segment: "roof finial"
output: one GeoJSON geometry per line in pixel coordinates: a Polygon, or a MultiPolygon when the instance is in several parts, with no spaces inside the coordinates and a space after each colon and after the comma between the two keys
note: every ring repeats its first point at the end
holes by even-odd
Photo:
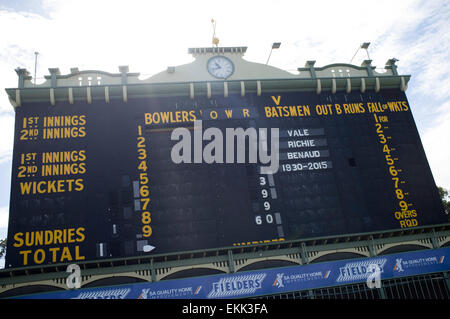
{"type": "Polygon", "coordinates": [[[213,33],[212,42],[213,46],[218,47],[219,41],[219,40],[215,35],[216,25],[216,21],[213,19],[211,19],[211,21],[213,28],[213,33]]]}

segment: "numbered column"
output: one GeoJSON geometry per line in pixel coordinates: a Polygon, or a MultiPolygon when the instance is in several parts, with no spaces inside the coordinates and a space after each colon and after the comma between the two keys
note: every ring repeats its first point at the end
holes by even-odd
{"type": "Polygon", "coordinates": [[[399,209],[394,211],[394,218],[398,221],[401,228],[406,228],[418,226],[418,214],[413,204],[408,200],[409,192],[405,191],[406,189],[407,183],[403,175],[403,171],[398,163],[399,159],[396,155],[396,149],[390,146],[392,138],[389,134],[389,119],[387,115],[379,116],[374,114],[376,132],[378,137],[378,141],[382,146],[382,150],[389,174],[391,178],[395,198],[399,209]]]}
{"type": "Polygon", "coordinates": [[[148,157],[145,137],[143,135],[142,126],[138,124],[137,149],[137,154],[138,164],[137,168],[138,172],[138,181],[134,181],[135,211],[139,211],[139,218],[140,230],[142,233],[137,234],[137,238],[143,237],[148,239],[152,234],[150,205],[150,194],[148,170],[148,157]]]}

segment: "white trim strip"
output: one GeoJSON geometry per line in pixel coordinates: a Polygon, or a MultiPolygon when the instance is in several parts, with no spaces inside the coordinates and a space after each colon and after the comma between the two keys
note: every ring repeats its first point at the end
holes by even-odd
{"type": "Polygon", "coordinates": [[[195,94],[194,89],[194,84],[192,83],[190,83],[190,98],[193,99],[194,99],[195,94]]]}
{"type": "Polygon", "coordinates": [[[54,88],[50,88],[49,93],[51,106],[52,105],[54,106],[55,105],[55,101],[54,88]]]}
{"type": "Polygon", "coordinates": [[[406,82],[404,78],[405,77],[401,77],[401,88],[400,86],[401,91],[405,92],[407,88],[406,82]]]}
{"type": "Polygon", "coordinates": [[[73,88],[71,87],[68,88],[68,93],[69,103],[72,104],[74,103],[73,92],[73,88]]]}
{"type": "Polygon", "coordinates": [[[378,92],[380,91],[380,80],[377,76],[375,79],[375,91],[378,92]]]}
{"type": "Polygon", "coordinates": [[[364,93],[366,89],[366,85],[365,80],[364,78],[361,78],[361,89],[360,89],[362,93],[364,93]]]}
{"type": "Polygon", "coordinates": [[[20,106],[21,106],[21,98],[20,91],[21,90],[17,89],[15,91],[16,95],[15,93],[16,97],[16,101],[15,102],[17,107],[20,106]]]}
{"type": "Polygon", "coordinates": [[[91,104],[92,101],[91,90],[89,86],[87,88],[87,103],[90,104],[91,104]]]}
{"type": "Polygon", "coordinates": [[[228,83],[226,82],[224,82],[224,97],[228,97],[228,83]]]}
{"type": "Polygon", "coordinates": [[[211,97],[211,83],[209,82],[206,83],[207,87],[207,98],[210,99],[211,97]]]}
{"type": "Polygon", "coordinates": [[[109,91],[109,87],[107,86],[106,85],[104,89],[105,91],[105,102],[108,103],[110,102],[109,91]]]}
{"type": "Polygon", "coordinates": [[[321,93],[322,89],[321,84],[321,80],[319,79],[317,79],[316,93],[319,94],[321,93]]]}
{"type": "Polygon", "coordinates": [[[127,86],[125,85],[123,85],[122,90],[123,98],[123,100],[126,104],[127,100],[127,86]]]}

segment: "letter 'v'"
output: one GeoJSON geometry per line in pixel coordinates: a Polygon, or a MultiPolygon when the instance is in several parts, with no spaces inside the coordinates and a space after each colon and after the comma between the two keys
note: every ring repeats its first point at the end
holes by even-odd
{"type": "Polygon", "coordinates": [[[271,96],[272,99],[277,106],[280,104],[281,96],[277,96],[277,98],[276,98],[273,96],[271,96]]]}

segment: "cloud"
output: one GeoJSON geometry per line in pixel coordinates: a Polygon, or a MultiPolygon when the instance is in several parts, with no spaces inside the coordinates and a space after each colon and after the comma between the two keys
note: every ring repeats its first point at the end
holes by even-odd
{"type": "MultiPolygon", "coordinates": [[[[366,2],[357,0],[339,1],[251,1],[229,0],[226,5],[221,1],[178,1],[170,0],[158,2],[129,0],[125,2],[101,0],[97,1],[75,0],[42,0],[42,9],[33,12],[0,10],[0,30],[10,30],[3,33],[0,45],[0,87],[16,87],[17,77],[13,70],[18,66],[25,67],[33,74],[35,51],[39,52],[37,76],[42,78],[50,67],[59,67],[62,74],[68,74],[71,67],[118,72],[118,65],[130,65],[130,71],[145,74],[156,74],[170,65],[181,65],[193,60],[187,53],[187,48],[210,46],[212,35],[211,17],[217,21],[216,33],[222,46],[248,46],[245,60],[266,63],[272,42],[281,42],[281,48],[273,52],[269,64],[294,72],[308,60],[316,60],[317,66],[350,61],[361,42],[371,42],[369,53],[374,65],[381,69],[389,58],[397,57],[400,74],[412,74],[407,93],[419,127],[424,134],[423,142],[435,175],[442,176],[444,184],[450,185],[450,180],[442,163],[450,161],[450,155],[443,151],[442,139],[438,139],[438,131],[446,137],[445,124],[433,119],[446,115],[438,110],[450,95],[450,5],[448,1],[401,1],[381,0],[368,6],[366,2]],[[46,15],[36,14],[44,10],[46,15]]],[[[12,142],[12,110],[4,90],[0,91],[0,162],[11,156],[12,142]]],[[[360,50],[352,63],[359,64],[367,58],[364,50],[360,50]]]]}
{"type": "Polygon", "coordinates": [[[416,83],[416,90],[422,95],[436,99],[444,99],[449,97],[450,91],[450,61],[449,57],[450,47],[450,3],[441,3],[438,7],[435,2],[430,2],[429,6],[424,6],[427,14],[419,23],[417,23],[403,34],[399,40],[402,48],[402,56],[400,59],[404,62],[405,68],[409,73],[413,75],[413,79],[416,83]]]}
{"type": "Polygon", "coordinates": [[[9,113],[0,113],[0,163],[11,160],[13,147],[14,135],[14,115],[9,113]]]}
{"type": "MultiPolygon", "coordinates": [[[[382,68],[387,59],[395,55],[402,60],[401,68],[414,63],[405,61],[405,54],[414,58],[429,46],[418,44],[424,41],[414,43],[418,50],[409,50],[412,41],[405,41],[404,35],[409,36],[421,22],[430,20],[427,32],[432,33],[445,27],[445,10],[437,10],[444,5],[417,1],[378,1],[376,6],[369,7],[362,1],[330,2],[278,1],[258,1],[257,5],[251,2],[229,0],[226,7],[220,1],[166,1],[157,3],[129,0],[125,6],[123,2],[104,1],[50,1],[43,1],[50,18],[24,12],[4,12],[0,17],[0,27],[14,30],[4,40],[16,64],[25,66],[32,71],[34,67],[34,51],[39,51],[38,76],[48,74],[47,67],[59,67],[68,73],[70,67],[77,66],[81,69],[98,69],[116,73],[118,65],[130,65],[130,70],[151,74],[162,71],[169,65],[184,64],[192,59],[185,53],[188,47],[211,46],[212,30],[210,18],[217,20],[216,34],[222,46],[248,45],[247,60],[265,63],[273,41],[282,41],[282,46],[271,58],[271,64],[280,68],[296,70],[308,60],[315,59],[319,66],[337,62],[348,62],[361,42],[371,41],[370,52],[375,64],[382,68]],[[403,18],[398,18],[400,11],[403,18]]],[[[361,51],[355,62],[360,63],[365,57],[361,51]]]]}
{"type": "Polygon", "coordinates": [[[448,146],[448,141],[450,141],[450,131],[449,127],[450,119],[450,100],[439,107],[439,113],[432,125],[422,136],[422,140],[429,163],[432,169],[436,184],[450,190],[450,171],[448,168],[448,164],[450,160],[450,149],[448,146]]]}
{"type": "Polygon", "coordinates": [[[2,228],[6,228],[8,227],[9,213],[9,206],[2,206],[4,207],[0,207],[0,229],[2,228]]]}

